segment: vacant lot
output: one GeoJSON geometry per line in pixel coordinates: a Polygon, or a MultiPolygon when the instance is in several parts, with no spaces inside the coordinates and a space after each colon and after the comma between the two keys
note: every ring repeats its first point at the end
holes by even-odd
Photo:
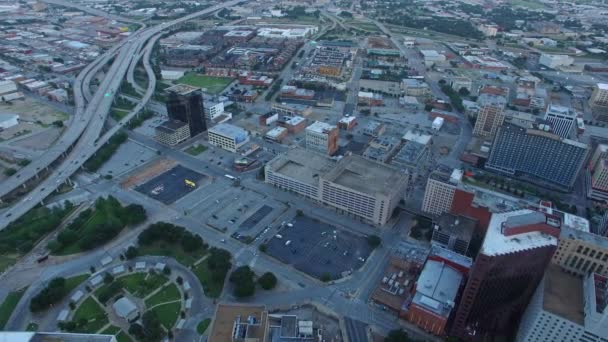
{"type": "Polygon", "coordinates": [[[196,87],[204,88],[207,92],[212,94],[216,94],[220,92],[226,88],[233,80],[232,78],[222,77],[207,76],[193,73],[191,73],[184,76],[177,81],[178,83],[190,85],[196,87]]]}

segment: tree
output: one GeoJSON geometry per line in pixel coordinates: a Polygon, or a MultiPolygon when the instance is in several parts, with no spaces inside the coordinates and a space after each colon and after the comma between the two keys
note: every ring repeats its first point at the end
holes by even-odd
{"type": "Polygon", "coordinates": [[[268,248],[269,247],[265,244],[261,244],[258,246],[258,250],[261,252],[266,253],[268,248]]]}
{"type": "Polygon", "coordinates": [[[391,330],[387,336],[384,341],[387,342],[408,342],[412,341],[409,337],[409,335],[402,329],[398,329],[400,330],[391,330]]]}
{"type": "Polygon", "coordinates": [[[321,275],[320,280],[324,282],[329,282],[331,279],[332,278],[330,274],[326,272],[321,275]]]}
{"type": "Polygon", "coordinates": [[[265,290],[269,290],[273,289],[276,285],[277,283],[277,279],[275,275],[271,272],[265,272],[258,280],[258,282],[263,289],[265,290]]]}
{"type": "Polygon", "coordinates": [[[304,215],[303,211],[301,209],[297,209],[296,212],[296,216],[300,217],[304,215]]]}
{"type": "Polygon", "coordinates": [[[144,222],[147,218],[145,209],[141,205],[137,204],[129,204],[124,208],[124,212],[128,214],[127,216],[126,214],[126,222],[124,222],[128,225],[135,225],[144,222]]]}
{"type": "Polygon", "coordinates": [[[377,235],[370,235],[367,237],[367,241],[370,247],[371,246],[373,248],[377,248],[381,243],[382,242],[381,238],[377,235]]]}
{"type": "Polygon", "coordinates": [[[165,335],[162,325],[155,312],[156,311],[146,311],[142,317],[143,329],[145,336],[145,341],[158,341],[162,339],[165,335]]]}
{"type": "Polygon", "coordinates": [[[132,246],[131,246],[126,250],[125,255],[126,259],[129,260],[134,259],[138,254],[138,250],[136,247],[132,246]]]}
{"type": "Polygon", "coordinates": [[[461,88],[460,88],[458,92],[460,96],[468,96],[469,94],[469,90],[467,88],[463,87],[461,88]]]}
{"type": "Polygon", "coordinates": [[[234,293],[235,297],[239,298],[248,297],[252,296],[255,292],[254,273],[249,266],[241,266],[234,270],[230,276],[229,281],[234,284],[234,293]]]}
{"type": "Polygon", "coordinates": [[[109,284],[113,282],[114,280],[114,278],[112,274],[106,272],[104,275],[104,276],[103,280],[105,284],[109,284]]]}
{"type": "Polygon", "coordinates": [[[67,294],[67,290],[65,287],[65,278],[55,278],[50,281],[48,285],[44,288],[35,296],[31,299],[30,306],[30,310],[33,312],[37,312],[45,310],[54,304],[62,300],[67,294]]]}

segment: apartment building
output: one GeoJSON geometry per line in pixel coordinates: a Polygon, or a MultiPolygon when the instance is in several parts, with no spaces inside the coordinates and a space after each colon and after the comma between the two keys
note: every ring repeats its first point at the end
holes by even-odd
{"type": "Polygon", "coordinates": [[[591,96],[589,102],[589,104],[592,110],[592,113],[595,119],[603,121],[608,121],[608,84],[602,83],[598,83],[594,88],[591,96]]]}
{"type": "MultiPolygon", "coordinates": [[[[571,227],[563,227],[560,236],[560,241],[557,249],[552,259],[552,262],[568,273],[579,276],[583,276],[591,272],[606,276],[608,276],[608,237],[598,235],[590,232],[588,223],[579,228],[571,227]]],[[[578,218],[580,221],[585,219],[578,218]]]]}
{"type": "Polygon", "coordinates": [[[337,126],[326,123],[324,122],[316,121],[306,128],[306,148],[315,151],[332,156],[338,149],[338,144],[339,130],[337,126]]]}
{"type": "Polygon", "coordinates": [[[454,169],[451,174],[440,172],[434,172],[428,177],[422,207],[422,211],[433,215],[440,215],[451,211],[455,192],[462,178],[463,174],[462,170],[454,169]]]}
{"type": "Polygon", "coordinates": [[[482,94],[477,102],[480,104],[480,108],[477,117],[473,130],[473,135],[480,137],[486,137],[494,135],[499,127],[503,124],[505,117],[505,113],[504,109],[506,104],[506,99],[501,96],[482,94]]]}
{"type": "Polygon", "coordinates": [[[552,104],[548,106],[544,117],[551,125],[553,132],[561,137],[566,138],[570,137],[576,124],[576,120],[577,116],[576,112],[570,108],[563,106],[552,104]]]}

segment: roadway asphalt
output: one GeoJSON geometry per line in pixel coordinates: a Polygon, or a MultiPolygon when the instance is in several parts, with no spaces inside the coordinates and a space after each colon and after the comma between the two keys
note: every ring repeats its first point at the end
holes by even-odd
{"type": "Polygon", "coordinates": [[[125,41],[124,40],[95,62],[78,75],[74,92],[77,114],[71,127],[64,134],[59,143],[54,146],[46,153],[31,163],[15,175],[4,181],[3,186],[0,190],[0,197],[4,196],[23,184],[28,180],[38,176],[39,171],[47,168],[61,157],[67,155],[60,165],[53,170],[51,175],[41,182],[22,199],[4,212],[0,218],[0,229],[4,229],[8,224],[20,217],[39,203],[41,203],[74,173],[108,140],[127,122],[143,108],[154,92],[156,81],[149,60],[152,48],[161,31],[196,17],[211,13],[222,8],[237,4],[241,0],[232,0],[160,25],[138,31],[125,41]],[[131,64],[138,62],[136,56],[141,56],[139,49],[147,42],[144,54],[144,66],[149,78],[148,87],[146,93],[139,104],[134,108],[132,112],[100,138],[100,133],[106,120],[116,94],[131,64]],[[101,63],[106,64],[114,49],[118,51],[113,63],[97,90],[84,110],[84,101],[81,83],[77,81],[84,79],[93,68],[101,63]],[[83,116],[78,120],[80,112],[83,116]]]}

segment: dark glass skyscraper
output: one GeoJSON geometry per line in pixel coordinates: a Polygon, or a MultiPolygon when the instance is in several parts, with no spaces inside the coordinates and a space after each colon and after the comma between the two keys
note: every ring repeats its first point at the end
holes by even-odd
{"type": "Polygon", "coordinates": [[[207,127],[204,115],[203,101],[201,93],[198,91],[192,91],[185,93],[179,93],[175,91],[170,91],[168,97],[166,104],[168,115],[171,119],[178,120],[182,122],[188,123],[191,136],[194,136],[206,130],[207,127]]]}

